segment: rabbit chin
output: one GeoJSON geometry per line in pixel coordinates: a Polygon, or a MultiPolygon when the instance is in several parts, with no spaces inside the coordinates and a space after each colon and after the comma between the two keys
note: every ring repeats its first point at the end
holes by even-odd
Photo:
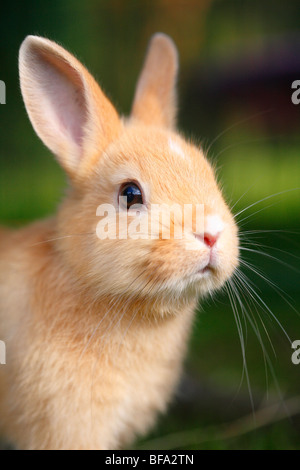
{"type": "Polygon", "coordinates": [[[188,291],[194,291],[197,297],[204,297],[209,294],[210,296],[222,288],[226,282],[232,275],[234,271],[234,267],[227,270],[218,270],[211,268],[206,268],[198,273],[190,277],[188,291]]]}
{"type": "Polygon", "coordinates": [[[137,304],[142,307],[136,310],[140,310],[140,314],[150,317],[159,315],[165,317],[167,314],[173,316],[179,314],[185,305],[190,305],[195,308],[199,300],[203,299],[208,295],[212,295],[222,288],[232,274],[233,268],[226,270],[206,270],[202,273],[197,273],[191,276],[179,278],[171,278],[160,283],[154,284],[148,291],[147,288],[137,293],[136,298],[133,292],[128,297],[128,291],[124,292],[124,299],[128,299],[133,298],[134,309],[137,304]]]}
{"type": "Polygon", "coordinates": [[[140,267],[134,270],[133,266],[119,269],[118,274],[114,271],[112,262],[109,279],[103,274],[109,270],[104,268],[105,263],[97,263],[98,267],[94,264],[93,268],[89,272],[89,278],[87,281],[89,285],[94,285],[96,296],[100,298],[106,298],[110,297],[113,303],[115,298],[122,299],[129,304],[140,305],[142,311],[154,311],[175,313],[182,305],[195,302],[200,298],[213,294],[222,288],[226,282],[232,275],[238,263],[238,259],[236,255],[230,259],[225,259],[216,267],[207,266],[202,269],[193,269],[193,271],[179,268],[176,270],[175,266],[169,266],[166,274],[163,266],[153,269],[148,265],[148,269],[144,270],[140,267]]]}
{"type": "Polygon", "coordinates": [[[203,298],[214,293],[223,287],[227,280],[229,280],[233,273],[237,264],[236,265],[232,265],[226,269],[216,269],[208,267],[194,274],[175,279],[174,278],[164,282],[157,288],[157,295],[168,299],[168,302],[173,299],[175,301],[189,301],[194,299],[203,298]]]}

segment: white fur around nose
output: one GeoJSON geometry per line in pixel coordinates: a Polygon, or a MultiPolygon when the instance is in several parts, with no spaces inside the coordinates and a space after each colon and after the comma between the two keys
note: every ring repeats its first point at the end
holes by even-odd
{"type": "Polygon", "coordinates": [[[225,225],[220,216],[216,215],[210,215],[206,217],[205,224],[205,233],[207,233],[213,236],[214,236],[220,233],[224,230],[225,225]]]}
{"type": "Polygon", "coordinates": [[[181,147],[174,139],[170,138],[169,137],[169,142],[168,140],[169,146],[172,152],[178,155],[182,158],[185,159],[185,155],[183,149],[181,147]]]}

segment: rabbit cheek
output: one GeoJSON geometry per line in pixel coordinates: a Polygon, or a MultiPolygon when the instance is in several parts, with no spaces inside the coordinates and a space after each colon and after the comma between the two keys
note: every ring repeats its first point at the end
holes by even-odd
{"type": "Polygon", "coordinates": [[[181,240],[157,240],[152,248],[151,257],[151,261],[149,264],[149,271],[159,290],[164,288],[168,291],[171,290],[183,294],[182,290],[184,281],[192,272],[191,266],[192,256],[187,254],[181,240]]]}

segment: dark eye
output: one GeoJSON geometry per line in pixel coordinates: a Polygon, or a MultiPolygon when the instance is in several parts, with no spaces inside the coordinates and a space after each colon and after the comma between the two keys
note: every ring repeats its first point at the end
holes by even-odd
{"type": "Polygon", "coordinates": [[[143,204],[143,199],[142,192],[138,185],[135,183],[129,182],[131,183],[126,183],[122,185],[120,189],[119,196],[128,198],[127,199],[127,209],[130,209],[131,206],[135,204],[143,204]]]}

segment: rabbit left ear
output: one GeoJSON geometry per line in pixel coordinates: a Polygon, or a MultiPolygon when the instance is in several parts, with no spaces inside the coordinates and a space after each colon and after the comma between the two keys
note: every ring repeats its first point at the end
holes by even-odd
{"type": "Polygon", "coordinates": [[[177,107],[176,84],[178,65],[178,55],[176,47],[170,37],[162,33],[157,33],[152,38],[150,42],[148,51],[143,69],[139,78],[134,99],[131,116],[145,123],[170,128],[175,126],[177,107]]]}
{"type": "Polygon", "coordinates": [[[35,131],[45,144],[56,156],[62,166],[73,180],[80,179],[85,176],[107,146],[120,132],[121,125],[119,117],[114,107],[103,93],[94,79],[80,62],[73,56],[60,46],[51,41],[40,37],[28,36],[24,41],[20,49],[19,62],[21,89],[26,108],[35,131]]]}

